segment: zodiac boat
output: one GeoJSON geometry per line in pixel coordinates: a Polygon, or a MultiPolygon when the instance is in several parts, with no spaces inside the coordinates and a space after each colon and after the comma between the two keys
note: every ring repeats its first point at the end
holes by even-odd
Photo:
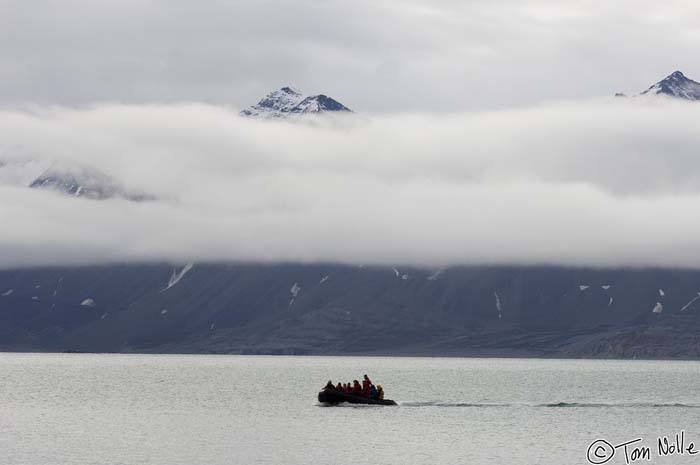
{"type": "Polygon", "coordinates": [[[395,401],[388,399],[374,399],[329,389],[324,389],[318,393],[318,402],[328,405],[337,405],[343,402],[354,404],[387,405],[397,405],[395,401]]]}

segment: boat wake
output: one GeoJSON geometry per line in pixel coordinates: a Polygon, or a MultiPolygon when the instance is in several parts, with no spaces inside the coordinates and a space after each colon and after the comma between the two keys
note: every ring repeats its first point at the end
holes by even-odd
{"type": "Polygon", "coordinates": [[[494,408],[513,407],[536,408],[700,408],[699,404],[669,403],[646,403],[642,402],[634,403],[592,403],[570,402],[536,403],[478,403],[456,402],[434,401],[424,401],[422,402],[398,402],[399,406],[406,407],[429,407],[452,408],[494,408]]]}
{"type": "Polygon", "coordinates": [[[492,403],[476,403],[454,402],[432,401],[426,401],[424,402],[398,402],[399,406],[410,407],[510,407],[516,404],[492,403]]]}
{"type": "Polygon", "coordinates": [[[557,403],[542,404],[537,406],[555,408],[700,408],[700,405],[693,404],[673,403],[575,403],[559,402],[557,403]]]}

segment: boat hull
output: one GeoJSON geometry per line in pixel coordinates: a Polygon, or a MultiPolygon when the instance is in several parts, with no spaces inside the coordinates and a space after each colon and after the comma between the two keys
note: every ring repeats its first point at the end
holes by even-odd
{"type": "Polygon", "coordinates": [[[372,399],[364,397],[333,390],[322,390],[318,395],[318,402],[329,405],[337,405],[344,402],[355,404],[382,405],[388,406],[397,405],[395,401],[388,399],[372,399]]]}

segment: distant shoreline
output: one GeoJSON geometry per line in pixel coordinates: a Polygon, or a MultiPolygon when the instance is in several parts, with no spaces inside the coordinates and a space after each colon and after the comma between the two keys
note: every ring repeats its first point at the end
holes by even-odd
{"type": "Polygon", "coordinates": [[[317,353],[300,354],[288,353],[233,353],[211,352],[166,352],[144,351],[109,352],[71,351],[48,351],[26,350],[15,350],[1,349],[0,354],[25,354],[48,355],[153,355],[176,356],[180,355],[195,356],[199,355],[208,356],[273,357],[301,357],[308,358],[321,357],[376,358],[433,358],[456,359],[520,359],[549,360],[634,361],[696,361],[700,362],[700,358],[678,357],[674,358],[664,357],[624,357],[602,356],[593,357],[581,356],[540,355],[503,351],[475,351],[469,354],[445,353],[438,354],[424,353],[412,353],[407,351],[380,353],[329,353],[325,354],[317,353]]]}

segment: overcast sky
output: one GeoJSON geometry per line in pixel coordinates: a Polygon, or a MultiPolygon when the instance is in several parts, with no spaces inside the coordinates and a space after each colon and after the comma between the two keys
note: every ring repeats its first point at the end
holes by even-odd
{"type": "Polygon", "coordinates": [[[327,93],[357,111],[368,114],[408,111],[453,112],[521,106],[550,101],[605,96],[618,91],[637,93],[677,69],[700,79],[697,47],[700,42],[700,3],[694,0],[615,0],[546,0],[542,1],[494,0],[453,1],[419,0],[396,1],[376,0],[210,0],[201,2],[186,0],[1,0],[0,5],[0,104],[35,102],[75,105],[103,101],[130,103],[196,101],[240,107],[252,104],[269,91],[289,84],[309,93],[327,93]]]}

